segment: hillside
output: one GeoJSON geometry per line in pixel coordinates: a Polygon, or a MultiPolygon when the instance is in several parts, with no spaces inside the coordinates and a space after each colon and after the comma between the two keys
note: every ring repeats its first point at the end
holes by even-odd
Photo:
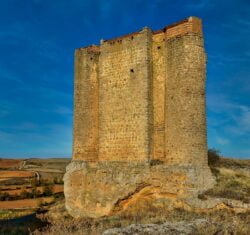
{"type": "Polygon", "coordinates": [[[24,215],[33,213],[43,205],[49,204],[56,201],[55,197],[63,197],[63,183],[62,179],[65,171],[66,165],[69,163],[70,159],[37,159],[0,159],[0,219],[7,218],[18,217],[24,215]],[[8,212],[12,211],[12,213],[8,212]]]}
{"type": "Polygon", "coordinates": [[[52,206],[49,211],[41,216],[46,221],[52,225],[41,232],[38,231],[34,234],[46,234],[53,235],[59,233],[63,235],[70,234],[101,234],[105,231],[104,235],[113,234],[119,234],[123,235],[128,234],[181,234],[208,234],[250,234],[249,221],[250,223],[250,209],[249,205],[250,193],[250,160],[243,160],[224,158],[220,158],[210,165],[213,173],[217,180],[217,184],[210,190],[199,196],[201,200],[205,201],[213,199],[217,200],[221,200],[220,206],[204,210],[191,210],[181,204],[173,210],[169,210],[168,207],[159,209],[153,207],[149,205],[137,211],[128,211],[122,214],[114,216],[104,217],[100,219],[74,219],[70,217],[65,209],[63,200],[52,206]]]}
{"type": "MultiPolygon", "coordinates": [[[[222,200],[220,206],[204,210],[191,210],[186,206],[180,203],[174,210],[169,210],[169,207],[159,209],[155,208],[150,205],[137,211],[127,211],[118,215],[105,217],[98,219],[73,219],[66,211],[64,205],[64,198],[60,196],[55,196],[61,194],[63,189],[63,184],[54,184],[54,188],[58,187],[58,191],[54,190],[54,195],[50,196],[31,199],[15,200],[19,205],[27,205],[25,210],[14,210],[7,207],[1,209],[1,203],[12,205],[15,201],[4,201],[0,202],[0,234],[7,234],[11,231],[15,234],[29,234],[28,227],[36,234],[60,235],[77,234],[101,234],[105,231],[105,235],[112,234],[136,234],[152,234],[177,234],[181,231],[185,234],[250,234],[250,230],[248,225],[250,221],[250,211],[249,207],[250,195],[250,160],[242,160],[226,158],[220,158],[210,164],[213,174],[217,180],[217,184],[211,189],[199,196],[200,200],[204,201],[213,199],[218,200],[222,200]],[[14,219],[8,220],[7,224],[5,218],[15,218],[17,217],[23,218],[25,223],[19,224],[19,220],[14,219]],[[34,200],[38,200],[40,204],[34,204],[34,200]],[[148,233],[146,231],[152,231],[148,233]]],[[[45,183],[54,182],[55,178],[61,183],[61,178],[70,159],[26,159],[19,162],[8,160],[0,160],[2,182],[0,185],[3,191],[7,189],[10,194],[14,192],[20,193],[18,187],[26,185],[26,190],[31,190],[26,183],[38,176],[33,172],[38,172],[41,182],[45,183]],[[13,182],[19,185],[11,184],[13,182]],[[19,184],[23,182],[24,185],[19,184]]],[[[37,186],[38,190],[42,190],[43,186],[37,186]]]]}

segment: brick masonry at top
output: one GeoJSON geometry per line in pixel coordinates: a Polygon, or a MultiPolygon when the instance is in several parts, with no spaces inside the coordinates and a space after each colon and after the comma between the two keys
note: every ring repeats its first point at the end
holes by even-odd
{"type": "Polygon", "coordinates": [[[204,50],[201,20],[195,17],[191,17],[187,19],[154,32],[147,28],[137,32],[110,40],[101,41],[101,45],[77,49],[75,55],[75,98],[73,159],[88,161],[129,161],[148,162],[152,160],[160,160],[170,165],[191,165],[206,166],[207,154],[205,108],[205,70],[206,58],[204,50]]]}

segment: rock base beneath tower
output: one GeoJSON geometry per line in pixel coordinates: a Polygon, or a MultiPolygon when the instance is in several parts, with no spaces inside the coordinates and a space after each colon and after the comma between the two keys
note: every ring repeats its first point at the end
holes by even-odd
{"type": "Polygon", "coordinates": [[[168,205],[170,207],[174,206],[176,201],[187,201],[191,207],[193,201],[195,207],[202,207],[211,206],[197,202],[197,195],[210,188],[214,185],[215,180],[208,167],[200,168],[196,168],[192,166],[169,166],[162,164],[152,166],[148,163],[116,162],[101,162],[95,163],[80,161],[72,161],[67,167],[64,179],[64,190],[66,202],[66,208],[71,215],[76,218],[85,217],[90,217],[94,218],[121,213],[127,210],[143,210],[144,207],[150,204],[159,207],[168,205]]]}

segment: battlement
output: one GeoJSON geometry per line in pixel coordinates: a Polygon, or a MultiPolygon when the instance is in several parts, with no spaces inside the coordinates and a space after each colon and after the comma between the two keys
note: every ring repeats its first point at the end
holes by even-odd
{"type": "MultiPolygon", "coordinates": [[[[139,31],[127,34],[114,38],[105,40],[101,40],[101,45],[104,44],[114,45],[114,44],[118,43],[118,44],[123,42],[123,40],[132,40],[146,28],[150,30],[152,32],[153,36],[159,34],[164,34],[164,37],[161,39],[164,41],[175,37],[184,35],[190,33],[198,34],[198,35],[202,36],[202,23],[201,19],[192,16],[179,22],[166,26],[162,29],[153,31],[149,28],[146,27],[139,31]]],[[[90,52],[95,52],[100,50],[100,46],[96,45],[90,45],[92,46],[88,46],[81,48],[79,48],[79,50],[84,49],[88,50],[90,52]]]]}

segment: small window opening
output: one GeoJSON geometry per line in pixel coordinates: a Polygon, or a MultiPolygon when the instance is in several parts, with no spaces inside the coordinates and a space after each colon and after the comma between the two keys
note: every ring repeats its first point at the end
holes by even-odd
{"type": "Polygon", "coordinates": [[[130,72],[133,73],[134,73],[134,69],[130,69],[130,72]]]}
{"type": "Polygon", "coordinates": [[[158,46],[157,48],[158,50],[161,49],[161,46],[158,46]]]}

